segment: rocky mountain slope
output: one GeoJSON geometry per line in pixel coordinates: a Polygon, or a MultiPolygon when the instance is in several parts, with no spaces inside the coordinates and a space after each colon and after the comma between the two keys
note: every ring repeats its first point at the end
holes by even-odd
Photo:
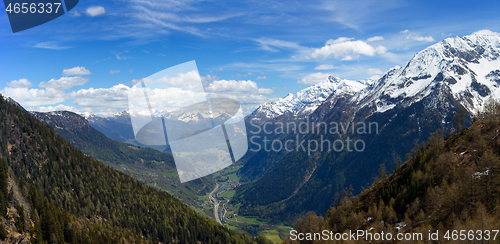
{"type": "MultiPolygon", "coordinates": [[[[293,133],[277,135],[270,140],[278,139],[283,142],[290,140],[308,141],[341,140],[345,142],[348,138],[363,141],[364,148],[361,152],[351,151],[344,147],[343,150],[317,150],[312,153],[301,150],[295,150],[288,152],[284,150],[250,153],[245,164],[240,170],[241,177],[251,182],[238,190],[234,200],[244,203],[240,209],[243,214],[291,219],[310,210],[324,213],[338,193],[352,184],[355,195],[370,184],[381,163],[392,171],[394,161],[405,156],[415,145],[427,139],[431,133],[438,129],[449,132],[453,130],[452,122],[456,111],[465,108],[466,116],[463,121],[470,123],[472,115],[483,107],[486,100],[491,97],[500,99],[500,93],[497,74],[500,73],[500,35],[487,31],[481,31],[468,36],[448,38],[417,53],[405,66],[392,69],[371,86],[354,93],[332,94],[308,116],[295,122],[308,121],[309,123],[341,124],[349,129],[342,133],[315,133],[301,134],[293,133]],[[360,133],[352,128],[361,124],[375,123],[378,127],[371,133],[360,133]]],[[[262,115],[256,119],[262,123],[262,115]]],[[[276,120],[271,115],[269,121],[276,120]]]]}
{"type": "MultiPolygon", "coordinates": [[[[471,127],[458,132],[454,135],[443,139],[443,133],[434,133],[425,144],[414,148],[412,156],[396,168],[393,174],[386,176],[382,170],[374,183],[359,195],[354,197],[347,190],[331,205],[338,205],[329,209],[325,218],[319,217],[312,212],[295,224],[295,229],[300,233],[312,233],[327,230],[337,233],[347,232],[351,230],[361,230],[373,233],[390,233],[395,239],[398,233],[424,233],[421,240],[425,243],[430,242],[427,233],[439,231],[439,241],[453,243],[460,239],[473,243],[497,243],[494,230],[499,229],[500,217],[499,212],[500,174],[499,148],[500,142],[500,104],[494,102],[480,118],[471,127]],[[469,235],[465,237],[461,236],[464,232],[469,235]]],[[[283,243],[325,243],[318,241],[294,241],[296,237],[291,236],[283,243]]],[[[411,241],[400,240],[390,243],[407,243],[411,241]]],[[[372,243],[368,240],[361,239],[358,243],[372,243]]]]}

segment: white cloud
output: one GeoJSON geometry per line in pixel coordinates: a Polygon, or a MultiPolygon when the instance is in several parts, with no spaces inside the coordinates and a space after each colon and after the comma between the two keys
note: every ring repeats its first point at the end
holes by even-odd
{"type": "Polygon", "coordinates": [[[56,50],[62,50],[67,49],[72,47],[63,46],[60,46],[59,44],[55,42],[50,42],[50,41],[48,42],[42,42],[35,44],[34,48],[40,48],[56,50]]]}
{"type": "Polygon", "coordinates": [[[323,81],[327,78],[333,74],[331,74],[318,72],[316,73],[312,73],[302,77],[302,78],[297,81],[299,84],[312,85],[319,83],[323,81]]]}
{"type": "Polygon", "coordinates": [[[71,12],[73,17],[78,17],[82,15],[77,11],[75,10],[71,10],[73,11],[69,11],[71,12]]]}
{"type": "MultiPolygon", "coordinates": [[[[20,102],[23,106],[39,111],[68,110],[76,112],[84,111],[106,116],[128,109],[133,109],[136,105],[128,103],[129,97],[133,99],[137,96],[143,99],[144,91],[139,88],[143,85],[136,85],[131,87],[121,84],[108,88],[95,88],[81,89],[70,92],[64,91],[74,86],[83,84],[89,79],[79,76],[73,77],[63,77],[45,82],[41,82],[39,86],[45,88],[28,88],[33,84],[25,79],[10,82],[11,87],[6,87],[1,91],[5,96],[9,96],[20,102]],[[68,100],[73,100],[73,105],[59,104],[68,100]]],[[[193,101],[206,98],[221,97],[237,99],[241,104],[244,112],[250,112],[260,104],[271,100],[266,96],[273,93],[273,89],[258,87],[256,82],[249,80],[219,80],[217,76],[208,75],[202,78],[205,89],[185,84],[194,82],[199,84],[201,78],[196,70],[185,73],[181,73],[174,77],[164,76],[155,80],[147,78],[142,79],[146,85],[146,89],[151,106],[159,110],[172,111],[179,108],[191,105],[193,101]]]]}
{"type": "Polygon", "coordinates": [[[134,72],[132,68],[131,70],[130,68],[129,73],[133,73],[134,72]]]}
{"type": "Polygon", "coordinates": [[[324,59],[331,57],[338,59],[345,60],[351,60],[359,57],[360,55],[373,56],[377,54],[384,54],[388,49],[380,45],[375,48],[363,41],[359,40],[355,41],[351,38],[342,37],[335,40],[331,39],[326,42],[325,46],[318,48],[313,49],[313,50],[307,58],[324,59]]]}
{"type": "Polygon", "coordinates": [[[147,28],[155,31],[162,30],[164,33],[166,28],[167,29],[183,32],[198,36],[205,36],[204,32],[193,26],[196,24],[210,23],[223,21],[232,18],[243,15],[242,13],[216,14],[207,15],[206,13],[198,14],[189,11],[189,13],[183,14],[174,10],[177,7],[183,5],[182,10],[186,9],[193,10],[192,1],[174,1],[180,3],[173,9],[167,6],[171,3],[163,4],[166,2],[175,2],[173,1],[141,0],[132,0],[133,5],[132,7],[134,11],[139,12],[131,16],[138,18],[134,21],[141,23],[142,26],[146,26],[147,28]]]}
{"type": "Polygon", "coordinates": [[[89,78],[78,76],[68,77],[64,76],[66,77],[62,77],[59,79],[52,79],[47,82],[43,82],[43,80],[39,85],[40,87],[51,88],[57,90],[63,91],[71,88],[78,85],[82,85],[86,83],[89,79],[89,78]]]}
{"type": "Polygon", "coordinates": [[[381,76],[379,75],[373,75],[367,78],[371,80],[376,80],[380,79],[381,76]]]}
{"type": "Polygon", "coordinates": [[[251,76],[255,74],[251,72],[249,72],[244,74],[238,73],[234,76],[238,77],[242,77],[251,76]]]}
{"type": "Polygon", "coordinates": [[[219,78],[219,77],[215,75],[211,75],[209,74],[206,76],[202,76],[201,79],[202,82],[212,82],[220,79],[219,78]]]}
{"type": "Polygon", "coordinates": [[[90,111],[96,114],[107,115],[125,110],[126,110],[128,106],[127,99],[128,92],[130,88],[122,84],[114,86],[110,88],[97,88],[81,89],[67,94],[67,99],[74,99],[73,103],[78,106],[81,110],[90,111]]]}
{"type": "Polygon", "coordinates": [[[59,80],[53,79],[47,82],[42,82],[38,85],[46,89],[30,88],[33,84],[26,79],[20,79],[7,83],[8,87],[5,87],[1,92],[4,96],[11,97],[23,106],[30,107],[55,104],[64,102],[66,95],[63,91],[77,85],[83,84],[89,79],[78,76],[74,77],[61,77],[59,80]]]}
{"type": "Polygon", "coordinates": [[[64,105],[65,104],[59,104],[55,106],[43,106],[35,107],[34,110],[40,112],[61,111],[68,111],[77,112],[78,114],[79,110],[76,107],[64,105]]]}
{"type": "Polygon", "coordinates": [[[119,60],[125,60],[128,59],[124,56],[115,55],[117,56],[115,57],[119,60]]]}
{"type": "Polygon", "coordinates": [[[8,86],[12,88],[28,88],[34,85],[28,80],[24,78],[23,78],[18,80],[14,80],[12,81],[7,83],[8,86]]]}
{"type": "Polygon", "coordinates": [[[430,42],[435,41],[433,37],[431,36],[424,37],[419,35],[418,33],[410,31],[407,29],[405,30],[400,32],[400,33],[405,35],[405,39],[409,39],[417,41],[421,41],[430,42]]]}
{"type": "Polygon", "coordinates": [[[324,64],[320,65],[314,68],[316,70],[330,70],[338,68],[338,67],[333,66],[335,65],[327,64],[324,64]]]}
{"type": "Polygon", "coordinates": [[[207,98],[217,98],[215,97],[231,98],[236,100],[240,102],[242,109],[245,114],[250,113],[260,104],[265,103],[272,100],[267,96],[275,91],[273,89],[265,88],[259,88],[256,82],[249,80],[238,80],[240,81],[232,80],[218,80],[212,82],[205,86],[205,90],[207,93],[207,98]]]}
{"type": "Polygon", "coordinates": [[[64,92],[62,91],[51,88],[41,89],[32,88],[32,89],[25,88],[21,88],[5,87],[1,92],[4,96],[12,98],[18,102],[23,106],[35,106],[55,104],[59,103],[64,101],[64,92]]]}
{"type": "Polygon", "coordinates": [[[101,15],[106,13],[104,7],[100,6],[91,6],[93,7],[88,7],[86,10],[86,14],[91,17],[93,17],[101,15]]]}
{"type": "Polygon", "coordinates": [[[255,79],[267,79],[267,76],[259,76],[255,79]]]}
{"type": "Polygon", "coordinates": [[[473,33],[473,35],[483,35],[496,36],[500,36],[500,33],[491,31],[492,30],[483,29],[485,30],[481,30],[473,33]]]}
{"type": "Polygon", "coordinates": [[[176,76],[174,77],[168,76],[164,76],[161,78],[157,80],[157,82],[162,83],[168,87],[177,86],[183,86],[187,84],[191,85],[192,84],[196,84],[201,81],[201,78],[199,74],[196,70],[193,70],[186,73],[180,73],[176,76]]]}
{"type": "Polygon", "coordinates": [[[384,40],[384,37],[380,36],[373,36],[375,37],[371,37],[366,40],[367,42],[371,42],[384,40]]]}
{"type": "Polygon", "coordinates": [[[89,75],[92,73],[84,67],[80,66],[79,66],[68,69],[64,69],[62,75],[65,76],[74,76],[89,75]]]}
{"type": "Polygon", "coordinates": [[[272,89],[264,88],[258,88],[257,83],[253,81],[249,80],[245,81],[245,80],[238,81],[234,80],[218,80],[210,83],[205,89],[208,92],[214,93],[235,94],[260,94],[265,95],[270,94],[274,91],[272,89]]]}
{"type": "Polygon", "coordinates": [[[375,75],[384,74],[382,73],[384,72],[379,69],[373,68],[369,68],[371,69],[367,69],[367,74],[371,75],[375,75]]]}
{"type": "Polygon", "coordinates": [[[119,73],[120,72],[119,68],[118,70],[110,70],[109,73],[112,74],[119,73]]]}
{"type": "Polygon", "coordinates": [[[269,38],[260,38],[254,40],[259,43],[262,49],[274,52],[275,52],[279,51],[276,49],[272,47],[274,47],[282,49],[286,48],[287,49],[298,49],[302,48],[298,43],[280,40],[273,39],[269,38]]]}

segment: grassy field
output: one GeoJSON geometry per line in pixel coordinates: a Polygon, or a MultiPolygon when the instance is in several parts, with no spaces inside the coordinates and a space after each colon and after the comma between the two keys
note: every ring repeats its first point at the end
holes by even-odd
{"type": "Polygon", "coordinates": [[[189,206],[190,208],[202,215],[206,217],[208,217],[207,214],[199,209],[196,208],[192,206],[189,206]]]}
{"type": "Polygon", "coordinates": [[[246,217],[242,217],[238,216],[235,220],[239,222],[241,222],[253,224],[267,224],[264,222],[262,222],[258,220],[255,218],[246,217]]]}
{"type": "Polygon", "coordinates": [[[289,235],[287,234],[291,231],[290,230],[294,229],[292,227],[282,226],[276,226],[276,228],[278,228],[282,230],[285,234],[285,235],[289,235]]]}
{"type": "Polygon", "coordinates": [[[240,177],[237,176],[236,173],[233,173],[228,175],[229,180],[236,181],[234,182],[239,182],[240,178],[240,177]]]}
{"type": "Polygon", "coordinates": [[[236,191],[237,190],[226,190],[225,192],[224,190],[221,194],[221,196],[228,198],[232,198],[234,195],[236,191]]]}
{"type": "Polygon", "coordinates": [[[279,236],[279,232],[277,230],[271,229],[266,231],[267,230],[260,231],[259,230],[258,235],[262,235],[266,237],[266,238],[270,237],[270,240],[276,243],[282,243],[282,239],[279,236]],[[269,231],[269,236],[268,234],[269,231]]]}

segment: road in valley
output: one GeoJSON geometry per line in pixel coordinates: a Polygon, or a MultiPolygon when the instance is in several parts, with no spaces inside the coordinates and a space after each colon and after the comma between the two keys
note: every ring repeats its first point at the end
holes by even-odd
{"type": "Polygon", "coordinates": [[[214,216],[216,220],[219,224],[222,224],[221,220],[220,220],[218,211],[219,205],[219,203],[215,197],[213,196],[214,194],[217,190],[219,186],[219,184],[217,183],[214,190],[209,194],[209,199],[213,202],[214,206],[214,216]]]}

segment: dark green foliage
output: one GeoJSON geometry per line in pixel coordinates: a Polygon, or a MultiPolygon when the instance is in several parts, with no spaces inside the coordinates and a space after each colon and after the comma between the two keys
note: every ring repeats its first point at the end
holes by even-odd
{"type": "Polygon", "coordinates": [[[257,244],[272,244],[275,242],[273,242],[266,237],[262,235],[259,235],[256,239],[257,244]]]}
{"type": "Polygon", "coordinates": [[[149,242],[204,243],[251,243],[251,238],[227,229],[215,222],[198,214],[179,200],[165,192],[161,192],[107,166],[75,149],[67,142],[55,133],[53,129],[20,109],[7,103],[1,98],[0,103],[0,154],[4,155],[22,189],[28,193],[32,217],[38,218],[32,231],[36,233],[37,239],[46,242],[116,243],[121,239],[142,236],[149,242]]]}
{"type": "Polygon", "coordinates": [[[6,230],[4,225],[2,224],[0,224],[0,239],[3,240],[7,237],[8,234],[6,230]]]}
{"type": "Polygon", "coordinates": [[[57,114],[49,113],[32,113],[36,118],[54,128],[55,132],[73,145],[72,146],[86,154],[91,156],[118,170],[123,170],[123,168],[132,169],[125,172],[135,178],[140,179],[145,183],[154,183],[158,188],[169,192],[182,200],[186,204],[194,206],[198,204],[197,200],[199,195],[204,195],[215,186],[215,183],[210,181],[207,177],[181,184],[177,175],[172,155],[168,152],[163,153],[148,147],[141,148],[110,139],[102,133],[91,127],[84,118],[74,113],[66,111],[58,111],[57,114]],[[174,175],[172,178],[166,175],[174,175]]]}
{"type": "MultiPolygon", "coordinates": [[[[427,141],[427,146],[421,145],[413,149],[413,157],[409,158],[399,169],[385,179],[377,182],[356,197],[344,197],[336,208],[330,207],[324,222],[314,221],[315,215],[306,216],[305,222],[312,222],[301,227],[305,229],[320,226],[324,229],[328,229],[336,233],[351,230],[365,230],[373,228],[376,233],[382,231],[396,233],[397,223],[404,222],[405,227],[399,226],[406,232],[425,232],[439,230],[444,233],[448,230],[458,229],[475,230],[496,229],[500,228],[500,159],[500,135],[500,117],[486,113],[483,120],[478,120],[469,128],[463,130],[444,141],[443,134],[439,131],[431,135],[427,141]]],[[[289,239],[284,243],[292,243],[289,239]]]]}
{"type": "Polygon", "coordinates": [[[24,210],[24,208],[22,205],[18,205],[17,207],[16,205],[16,209],[19,216],[20,217],[16,218],[16,226],[17,230],[19,233],[23,233],[24,231],[24,227],[26,224],[26,218],[24,210]]]}
{"type": "Polygon", "coordinates": [[[465,126],[466,120],[468,116],[467,111],[462,107],[464,106],[459,106],[452,120],[452,124],[454,129],[458,132],[462,130],[465,126]]]}
{"type": "Polygon", "coordinates": [[[0,214],[1,216],[5,216],[7,212],[9,192],[8,194],[8,168],[6,162],[4,158],[0,158],[0,214]]]}

